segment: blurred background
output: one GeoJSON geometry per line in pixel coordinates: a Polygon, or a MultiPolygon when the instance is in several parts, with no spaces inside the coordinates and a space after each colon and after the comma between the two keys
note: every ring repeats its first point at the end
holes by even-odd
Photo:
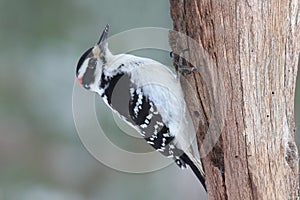
{"type": "MultiPolygon", "coordinates": [[[[142,199],[146,200],[163,199],[198,199],[203,192],[196,179],[188,170],[182,171],[173,164],[163,169],[148,174],[133,174],[116,171],[102,164],[92,157],[82,144],[76,131],[72,114],[72,95],[77,61],[82,53],[96,42],[102,29],[108,22],[111,26],[111,35],[133,28],[151,26],[156,27],[173,28],[169,13],[169,2],[158,0],[114,0],[108,1],[100,0],[54,0],[50,1],[40,0],[0,0],[0,139],[0,200],[31,200],[35,199],[48,200],[107,200],[114,199],[131,200],[142,199]]],[[[299,94],[297,90],[296,103],[296,126],[300,125],[300,115],[299,94]]],[[[154,58],[171,65],[167,52],[162,56],[153,54],[154,58]]],[[[104,124],[112,124],[109,119],[104,124]]],[[[119,129],[111,126],[111,130],[119,129]]],[[[207,198],[204,193],[203,199],[207,198]]]]}
{"type": "MultiPolygon", "coordinates": [[[[0,161],[0,200],[31,200],[35,199],[50,200],[105,200],[114,199],[131,200],[142,199],[146,200],[163,199],[197,199],[202,192],[202,188],[189,170],[183,171],[173,164],[163,169],[148,174],[130,174],[111,169],[98,161],[85,149],[76,131],[72,113],[72,93],[74,84],[76,64],[81,54],[98,40],[102,30],[108,22],[111,26],[111,35],[134,28],[151,26],[156,27],[172,28],[172,22],[169,15],[169,2],[157,0],[152,1],[140,0],[105,1],[93,0],[55,0],[51,1],[39,0],[0,0],[0,38],[1,42],[0,55],[0,161]]],[[[114,125],[112,116],[108,110],[97,111],[98,117],[105,116],[103,124],[110,125],[107,129],[114,133],[120,131],[114,125]]],[[[159,53],[158,59],[170,65],[169,52],[159,53]]],[[[122,134],[117,134],[109,139],[117,142],[123,139],[122,134]]],[[[130,140],[127,140],[129,144],[122,146],[130,147],[130,140]]]]}

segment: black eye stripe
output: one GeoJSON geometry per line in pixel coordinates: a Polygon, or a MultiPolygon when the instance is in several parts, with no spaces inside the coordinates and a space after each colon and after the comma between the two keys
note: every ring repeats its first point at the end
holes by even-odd
{"type": "Polygon", "coordinates": [[[95,72],[96,68],[90,68],[88,67],[85,72],[82,79],[82,84],[90,85],[91,84],[95,82],[95,72]]]}
{"type": "Polygon", "coordinates": [[[95,58],[91,58],[89,59],[88,68],[91,69],[95,69],[97,64],[97,59],[95,58]]]}

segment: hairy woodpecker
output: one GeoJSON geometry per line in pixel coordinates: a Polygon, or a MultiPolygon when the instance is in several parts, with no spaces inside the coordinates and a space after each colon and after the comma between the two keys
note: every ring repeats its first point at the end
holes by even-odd
{"type": "Polygon", "coordinates": [[[168,67],[152,59],[134,56],[129,54],[123,54],[113,55],[108,48],[107,38],[108,38],[109,25],[106,26],[97,44],[89,49],[82,55],[77,64],[76,75],[78,82],[86,89],[100,95],[106,104],[126,122],[137,130],[141,134],[148,144],[165,156],[173,158],[178,167],[185,168],[187,164],[193,171],[206,190],[205,181],[205,176],[200,159],[197,146],[193,141],[195,134],[193,125],[188,124],[187,116],[189,116],[178,76],[171,71],[168,67]],[[114,98],[113,92],[117,84],[125,86],[122,90],[125,95],[120,98],[114,98]]]}

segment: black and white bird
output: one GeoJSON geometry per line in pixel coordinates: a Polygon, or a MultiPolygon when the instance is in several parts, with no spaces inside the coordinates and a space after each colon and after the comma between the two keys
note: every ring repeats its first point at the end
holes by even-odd
{"type": "Polygon", "coordinates": [[[79,59],[76,71],[77,80],[84,88],[100,95],[106,104],[126,122],[136,129],[143,137],[149,145],[165,156],[173,158],[178,167],[185,168],[188,164],[202,184],[205,189],[205,176],[195,140],[195,131],[193,125],[188,123],[189,116],[178,76],[171,71],[168,67],[152,59],[140,57],[128,54],[123,54],[113,55],[108,48],[108,37],[109,25],[106,25],[98,43],[94,46],[88,49],[79,59]],[[119,92],[115,92],[117,87],[119,92]]]}

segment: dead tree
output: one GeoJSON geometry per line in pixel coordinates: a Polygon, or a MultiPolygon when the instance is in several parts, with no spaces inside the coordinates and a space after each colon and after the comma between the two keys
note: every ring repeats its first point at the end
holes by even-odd
{"type": "Polygon", "coordinates": [[[298,193],[298,153],[294,138],[295,131],[294,116],[294,98],[300,40],[300,20],[298,0],[272,0],[268,1],[242,0],[170,0],[174,30],[185,34],[197,42],[203,50],[197,50],[189,39],[179,39],[170,33],[170,43],[174,52],[189,48],[185,54],[193,65],[201,68],[196,72],[186,75],[182,83],[192,118],[197,130],[198,145],[203,147],[205,138],[209,137],[213,148],[203,153],[201,149],[205,172],[209,199],[220,199],[244,200],[253,199],[297,199],[298,193]]]}

